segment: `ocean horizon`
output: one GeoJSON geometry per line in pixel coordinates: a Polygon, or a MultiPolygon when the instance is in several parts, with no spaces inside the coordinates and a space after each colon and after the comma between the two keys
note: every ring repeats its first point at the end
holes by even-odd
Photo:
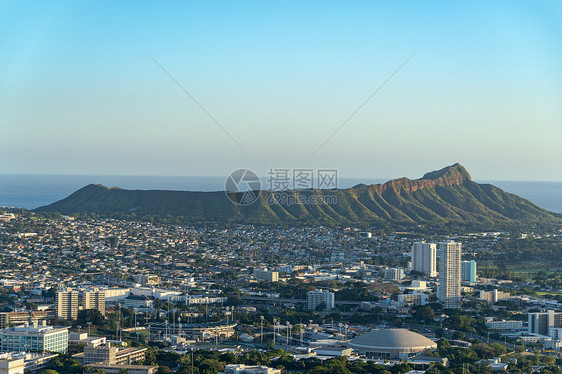
{"type": "MultiPolygon", "coordinates": [[[[35,175],[13,174],[0,174],[0,207],[8,207],[32,209],[53,203],[66,197],[77,190],[89,184],[99,184],[111,187],[119,187],[124,189],[198,191],[223,191],[225,187],[225,177],[213,176],[109,176],[91,175],[35,175]]],[[[487,181],[475,181],[481,183],[489,183],[528,200],[541,207],[552,212],[562,213],[562,182],[496,181],[487,181]]],[[[361,183],[368,184],[384,183],[392,178],[338,178],[338,188],[349,188],[361,183]]],[[[267,178],[262,178],[262,188],[267,189],[267,178]]]]}

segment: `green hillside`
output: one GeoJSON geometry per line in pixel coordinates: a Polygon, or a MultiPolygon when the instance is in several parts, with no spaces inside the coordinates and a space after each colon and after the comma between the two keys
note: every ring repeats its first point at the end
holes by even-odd
{"type": "MultiPolygon", "coordinates": [[[[288,190],[285,197],[293,198],[298,203],[290,204],[272,199],[272,191],[261,191],[258,200],[251,205],[243,206],[233,204],[224,192],[199,192],[148,190],[127,190],[96,185],[89,185],[75,192],[61,201],[36,209],[37,212],[58,212],[63,214],[84,213],[94,213],[104,216],[124,217],[129,216],[153,216],[178,217],[185,221],[196,222],[210,221],[255,224],[309,224],[346,225],[408,225],[412,224],[435,225],[458,224],[491,228],[514,224],[539,225],[561,224],[562,220],[558,216],[543,209],[522,198],[504,191],[492,185],[473,182],[467,171],[459,163],[431,173],[417,180],[402,178],[375,185],[359,185],[349,189],[333,190],[288,190]],[[310,200],[311,196],[324,199],[330,203],[302,204],[301,199],[310,200]]],[[[229,197],[240,200],[241,194],[231,193],[229,197]]]]}

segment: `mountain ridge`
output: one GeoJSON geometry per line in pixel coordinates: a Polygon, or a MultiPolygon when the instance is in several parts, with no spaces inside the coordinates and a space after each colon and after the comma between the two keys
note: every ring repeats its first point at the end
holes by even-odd
{"type": "Polygon", "coordinates": [[[92,213],[115,217],[137,216],[158,216],[175,217],[180,221],[210,221],[252,224],[265,224],[392,225],[417,224],[422,225],[466,224],[493,228],[513,224],[560,224],[561,220],[559,216],[545,210],[520,197],[506,192],[490,184],[479,184],[473,181],[465,168],[458,163],[427,173],[421,179],[397,178],[382,184],[361,184],[345,189],[323,190],[314,189],[302,190],[291,190],[282,192],[260,191],[256,202],[245,206],[234,204],[231,200],[240,201],[243,194],[235,192],[202,192],[155,190],[129,190],[92,184],[79,189],[66,198],[52,204],[35,209],[38,212],[57,212],[65,214],[92,213]],[[311,201],[333,201],[329,203],[307,204],[302,202],[311,201]],[[284,202],[279,196],[287,198],[284,202]]]}

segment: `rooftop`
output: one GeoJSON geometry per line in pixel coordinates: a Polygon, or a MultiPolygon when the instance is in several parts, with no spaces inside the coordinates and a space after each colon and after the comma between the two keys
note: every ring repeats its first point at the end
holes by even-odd
{"type": "Polygon", "coordinates": [[[388,349],[429,348],[436,348],[437,344],[433,341],[419,334],[406,329],[381,329],[379,330],[373,330],[357,337],[351,340],[348,344],[352,347],[388,349]]]}

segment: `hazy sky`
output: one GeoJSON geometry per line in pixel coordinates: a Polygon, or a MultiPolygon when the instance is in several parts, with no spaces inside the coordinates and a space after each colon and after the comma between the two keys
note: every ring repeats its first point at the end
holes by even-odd
{"type": "Polygon", "coordinates": [[[562,180],[562,3],[558,1],[275,1],[184,1],[172,2],[112,1],[0,1],[0,173],[175,175],[225,175],[234,169],[248,167],[263,175],[270,168],[336,168],[345,177],[420,177],[424,172],[460,161],[477,180],[562,180]],[[311,154],[384,82],[413,54],[411,58],[386,84],[337,134],[311,158],[311,154]],[[153,56],[246,150],[239,147],[149,56],[153,56]]]}

